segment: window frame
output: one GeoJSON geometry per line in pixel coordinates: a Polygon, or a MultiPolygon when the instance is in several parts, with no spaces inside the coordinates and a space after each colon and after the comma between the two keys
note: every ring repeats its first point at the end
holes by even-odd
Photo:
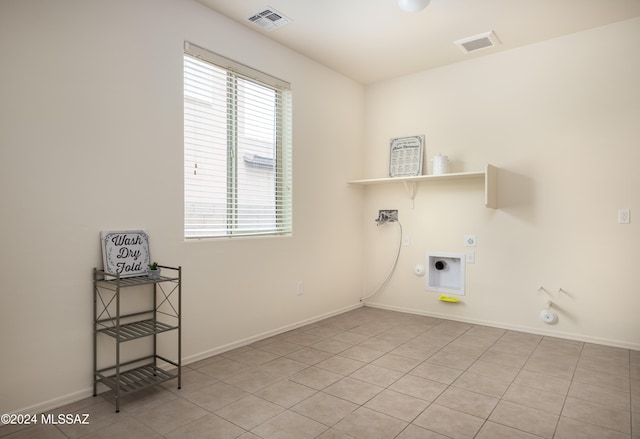
{"type": "Polygon", "coordinates": [[[228,238],[255,236],[289,236],[293,233],[292,180],[291,89],[289,83],[185,41],[184,50],[185,65],[184,80],[184,115],[185,119],[184,146],[185,161],[184,172],[183,234],[185,239],[228,238]],[[187,95],[187,74],[186,69],[187,57],[193,58],[225,71],[227,75],[226,113],[227,117],[226,170],[226,186],[227,194],[225,219],[219,233],[207,232],[205,220],[193,229],[189,223],[188,191],[190,187],[187,166],[187,156],[190,151],[193,155],[195,150],[189,146],[187,139],[187,104],[190,99],[187,95]],[[266,227],[258,226],[254,229],[244,228],[239,222],[241,207],[238,197],[238,187],[242,182],[238,175],[239,161],[237,147],[239,111],[237,101],[239,94],[238,81],[248,82],[274,91],[274,146],[273,181],[274,193],[272,222],[266,227]],[[229,88],[237,87],[234,91],[229,88]]]}

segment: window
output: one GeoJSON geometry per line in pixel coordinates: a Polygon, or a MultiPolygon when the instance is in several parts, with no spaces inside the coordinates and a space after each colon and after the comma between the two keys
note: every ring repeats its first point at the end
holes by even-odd
{"type": "Polygon", "coordinates": [[[277,235],[290,234],[292,230],[291,183],[291,93],[288,83],[215,54],[189,43],[185,43],[184,68],[184,186],[185,191],[184,230],[185,238],[222,237],[256,235],[277,235]]]}

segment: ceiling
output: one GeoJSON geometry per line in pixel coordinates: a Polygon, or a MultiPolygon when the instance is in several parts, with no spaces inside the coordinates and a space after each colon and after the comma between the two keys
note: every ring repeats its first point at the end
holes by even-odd
{"type": "Polygon", "coordinates": [[[395,0],[199,0],[202,4],[262,34],[363,84],[367,84],[469,59],[640,16],[640,0],[432,0],[427,8],[415,14],[401,11],[395,0]],[[483,33],[493,31],[502,44],[466,55],[453,41],[483,33]],[[247,18],[269,7],[291,19],[290,23],[268,32],[249,22],[247,18]]]}

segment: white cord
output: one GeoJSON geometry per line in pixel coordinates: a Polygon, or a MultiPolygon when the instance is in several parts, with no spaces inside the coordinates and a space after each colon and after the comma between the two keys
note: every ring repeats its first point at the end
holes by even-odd
{"type": "Polygon", "coordinates": [[[395,270],[399,257],[401,249],[402,243],[402,227],[399,221],[394,221],[398,226],[399,233],[398,248],[392,265],[387,275],[380,285],[372,292],[368,295],[360,299],[361,302],[371,297],[377,293],[387,284],[395,270]]]}

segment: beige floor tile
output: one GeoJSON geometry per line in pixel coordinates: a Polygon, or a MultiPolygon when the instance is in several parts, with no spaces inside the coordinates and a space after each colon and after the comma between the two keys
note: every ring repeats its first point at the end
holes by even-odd
{"type": "Polygon", "coordinates": [[[478,393],[497,398],[500,398],[505,392],[510,385],[510,381],[503,379],[491,377],[470,372],[464,372],[452,385],[452,386],[472,391],[478,393]]]}
{"type": "Polygon", "coordinates": [[[463,372],[462,370],[456,369],[427,362],[423,362],[423,363],[414,368],[409,374],[445,384],[452,384],[463,372]]]}
{"type": "Polygon", "coordinates": [[[422,412],[429,404],[427,401],[387,389],[377,395],[364,405],[365,407],[394,417],[406,422],[410,422],[422,412]]]}
{"type": "Polygon", "coordinates": [[[335,339],[326,339],[312,345],[311,344],[311,348],[326,352],[333,354],[337,354],[353,346],[352,344],[348,343],[335,339]]]}
{"type": "Polygon", "coordinates": [[[634,413],[640,413],[640,394],[631,393],[631,411],[634,413]]]}
{"type": "Polygon", "coordinates": [[[327,394],[323,392],[319,392],[292,407],[292,410],[309,418],[328,426],[332,426],[357,409],[358,405],[340,398],[327,394]]]}
{"type": "Polygon", "coordinates": [[[391,353],[389,353],[375,360],[372,364],[403,373],[406,373],[410,371],[422,362],[420,360],[407,357],[391,353]]]}
{"type": "Polygon", "coordinates": [[[344,332],[331,338],[341,341],[354,345],[358,344],[368,339],[370,336],[361,334],[349,332],[344,332]]]}
{"type": "Polygon", "coordinates": [[[263,365],[259,366],[259,369],[268,372],[273,375],[283,378],[286,378],[309,367],[308,365],[285,357],[280,357],[276,359],[263,365]]]}
{"type": "Polygon", "coordinates": [[[523,357],[529,357],[533,353],[537,346],[537,342],[534,344],[520,343],[516,341],[509,341],[504,339],[504,337],[499,340],[491,347],[492,351],[498,352],[502,352],[511,354],[523,357]]]}
{"type": "Polygon", "coordinates": [[[499,424],[507,426],[545,438],[552,439],[559,417],[559,416],[550,413],[520,405],[506,401],[500,401],[491,415],[489,420],[499,424]]]}
{"type": "Polygon", "coordinates": [[[285,410],[282,407],[252,395],[250,395],[242,399],[215,412],[215,414],[238,426],[247,430],[251,430],[258,425],[274,417],[285,410]]]}
{"type": "Polygon", "coordinates": [[[274,403],[286,408],[288,408],[308,398],[317,392],[317,391],[306,386],[287,380],[283,380],[269,386],[255,393],[256,396],[274,403]]]}
{"type": "Polygon", "coordinates": [[[198,368],[196,370],[217,379],[222,379],[227,378],[243,371],[244,370],[249,368],[249,366],[227,358],[222,358],[217,361],[198,368]]]}
{"type": "Polygon", "coordinates": [[[275,340],[267,344],[261,345],[259,349],[279,356],[283,356],[293,352],[302,348],[299,344],[297,344],[288,342],[284,340],[275,340]]]}
{"type": "Polygon", "coordinates": [[[393,438],[399,434],[408,424],[390,416],[362,407],[350,414],[338,423],[334,428],[359,439],[386,439],[393,438]]]}
{"type": "Polygon", "coordinates": [[[293,375],[289,378],[290,380],[317,390],[320,390],[334,383],[343,378],[343,376],[317,367],[310,367],[293,375]]]}
{"type": "Polygon", "coordinates": [[[384,388],[373,384],[347,377],[325,388],[324,392],[344,399],[355,403],[361,405],[365,403],[383,390],[384,388]]]}
{"type": "Polygon", "coordinates": [[[254,428],[253,433],[264,439],[280,439],[284,438],[299,439],[311,439],[316,437],[329,428],[327,426],[301,415],[291,411],[286,411],[254,428]]]}
{"type": "Polygon", "coordinates": [[[302,349],[298,350],[286,355],[286,357],[295,361],[309,365],[314,365],[327,358],[333,355],[327,352],[315,349],[308,347],[302,349]]]}
{"type": "Polygon", "coordinates": [[[432,404],[420,415],[412,422],[416,425],[452,438],[461,439],[470,439],[474,437],[484,423],[484,419],[441,406],[436,404],[432,404]]]}
{"type": "Polygon", "coordinates": [[[223,382],[218,382],[211,385],[195,391],[182,393],[183,398],[194,403],[208,411],[213,412],[235,402],[248,395],[248,393],[242,390],[223,382]]]}
{"type": "Polygon", "coordinates": [[[253,393],[266,387],[282,379],[282,378],[259,368],[251,368],[231,377],[222,380],[226,383],[250,393],[253,393]]]}
{"type": "Polygon", "coordinates": [[[565,417],[593,424],[612,430],[618,431],[627,434],[631,434],[631,421],[630,412],[605,408],[598,404],[569,397],[568,396],[561,415],[565,417]]]}
{"type": "Polygon", "coordinates": [[[568,396],[579,399],[592,402],[610,409],[626,411],[631,411],[630,395],[627,393],[579,382],[573,382],[568,393],[568,396]]]}
{"type": "Polygon", "coordinates": [[[522,370],[520,372],[513,382],[515,384],[529,387],[548,392],[557,393],[565,396],[568,392],[571,384],[571,380],[556,377],[526,370],[522,370]]]}
{"type": "Polygon", "coordinates": [[[188,424],[195,420],[208,414],[208,412],[200,407],[184,399],[180,398],[168,402],[160,406],[152,408],[145,412],[137,413],[136,418],[155,431],[163,435],[188,424]]]}
{"type": "Polygon", "coordinates": [[[171,380],[161,384],[161,387],[165,389],[178,394],[179,395],[186,392],[199,389],[208,385],[213,384],[218,380],[199,371],[186,368],[183,367],[181,381],[181,389],[177,389],[177,380],[171,380]]]}
{"type": "Polygon", "coordinates": [[[544,350],[564,355],[567,354],[577,356],[579,356],[585,343],[577,341],[553,337],[544,336],[538,346],[537,350],[544,350]]]}
{"type": "Polygon", "coordinates": [[[272,353],[265,350],[256,349],[252,349],[238,354],[228,358],[230,358],[236,361],[249,366],[257,366],[268,362],[278,358],[278,355],[272,353]]]}
{"type": "MultiPolygon", "coordinates": [[[[129,416],[126,412],[115,413],[115,407],[112,403],[100,398],[101,402],[81,409],[78,413],[89,414],[89,424],[67,424],[59,425],[56,427],[71,439],[92,434],[110,426],[129,416]]],[[[63,413],[58,410],[52,410],[47,413],[59,414],[63,413]]],[[[173,401],[178,401],[178,398],[173,401]]]]}
{"type": "Polygon", "coordinates": [[[574,381],[588,384],[628,393],[630,392],[630,378],[609,374],[605,371],[600,371],[578,367],[573,378],[574,381]]]}
{"type": "Polygon", "coordinates": [[[462,371],[466,370],[469,367],[476,361],[478,357],[474,355],[466,355],[462,353],[444,352],[441,350],[430,357],[425,361],[428,363],[443,366],[462,371]]]}
{"type": "Polygon", "coordinates": [[[311,334],[309,334],[302,332],[295,332],[282,340],[287,341],[285,342],[297,344],[303,346],[308,346],[319,342],[325,338],[311,334]]]}
{"type": "MultiPolygon", "coordinates": [[[[218,439],[234,439],[243,434],[245,430],[225,420],[214,414],[209,414],[200,418],[165,435],[165,439],[193,439],[208,438],[214,436],[218,439]]],[[[137,438],[137,435],[131,434],[126,434],[120,437],[126,437],[137,438]]]]}
{"type": "Polygon", "coordinates": [[[449,387],[433,403],[446,407],[484,419],[488,418],[494,408],[499,400],[495,398],[455,387],[449,387]]]}
{"type": "Polygon", "coordinates": [[[447,387],[445,384],[433,381],[410,375],[405,375],[389,387],[389,389],[399,392],[430,402],[436,399],[447,387]]]}
{"type": "Polygon", "coordinates": [[[410,424],[395,439],[449,439],[448,437],[412,424],[410,424]]]}
{"type": "Polygon", "coordinates": [[[411,341],[398,347],[389,353],[412,359],[422,362],[438,351],[441,347],[432,347],[428,348],[417,346],[414,343],[412,346],[411,341]]]}
{"type": "Polygon", "coordinates": [[[102,429],[92,432],[89,436],[93,439],[109,439],[127,437],[146,439],[157,439],[162,438],[160,434],[144,424],[143,422],[138,419],[132,418],[124,418],[117,422],[102,429]]]}
{"type": "Polygon", "coordinates": [[[376,350],[364,347],[358,345],[344,351],[339,355],[349,358],[367,363],[371,362],[380,357],[386,354],[386,352],[376,350]]]}
{"type": "Polygon", "coordinates": [[[507,330],[499,328],[484,326],[480,325],[476,325],[471,328],[461,337],[470,336],[474,338],[486,340],[492,344],[506,334],[507,330]]]}
{"type": "Polygon", "coordinates": [[[406,346],[423,350],[431,355],[432,355],[445,346],[455,338],[455,336],[448,337],[444,337],[436,334],[431,334],[427,332],[412,339],[405,343],[406,346]]]}
{"type": "MultiPolygon", "coordinates": [[[[475,437],[475,439],[539,439],[539,436],[538,436],[522,431],[503,425],[494,423],[490,421],[485,423],[475,437]]],[[[578,439],[577,437],[573,439],[578,439]]]]}
{"type": "Polygon", "coordinates": [[[382,333],[378,337],[398,342],[399,343],[404,343],[408,341],[422,333],[426,330],[424,326],[399,326],[401,327],[396,327],[382,333]]]}
{"type": "Polygon", "coordinates": [[[346,376],[349,375],[367,364],[367,363],[355,360],[337,355],[325,359],[314,366],[317,367],[346,376]]]}
{"type": "Polygon", "coordinates": [[[341,432],[332,428],[330,428],[320,435],[317,439],[353,439],[353,436],[351,436],[343,432],[341,432]]]}
{"type": "Polygon", "coordinates": [[[564,379],[571,379],[576,368],[577,362],[577,358],[563,357],[557,354],[545,354],[537,355],[535,354],[529,358],[523,368],[527,370],[540,373],[564,379]]]}
{"type": "Polygon", "coordinates": [[[578,367],[603,371],[613,375],[628,376],[630,375],[630,365],[628,359],[625,361],[621,361],[614,358],[590,356],[582,355],[578,361],[578,367]]]}
{"type": "MultiPolygon", "coordinates": [[[[179,397],[179,396],[176,392],[172,392],[161,386],[155,386],[124,396],[120,402],[120,410],[130,415],[135,415],[166,403],[179,397]]],[[[116,402],[111,392],[108,392],[103,395],[105,399],[113,403],[116,402]]],[[[175,387],[177,385],[175,381],[172,381],[175,387]]]]}
{"type": "Polygon", "coordinates": [[[629,439],[630,435],[616,431],[607,429],[599,426],[584,422],[564,417],[560,417],[554,438],[555,439],[629,439]]]}
{"type": "Polygon", "coordinates": [[[330,338],[342,332],[339,329],[328,326],[322,325],[320,321],[317,325],[310,329],[303,331],[307,334],[311,334],[323,338],[330,338]]]}
{"type": "Polygon", "coordinates": [[[499,340],[502,341],[515,342],[522,345],[532,345],[537,346],[543,338],[543,336],[519,331],[507,330],[505,334],[499,340]]]}
{"type": "Polygon", "coordinates": [[[368,364],[359,369],[351,374],[350,377],[356,379],[380,386],[387,387],[404,375],[403,373],[392,370],[371,364],[368,364]]]}
{"type": "Polygon", "coordinates": [[[0,426],[0,437],[5,437],[5,433],[10,429],[14,433],[6,437],[12,439],[65,439],[69,438],[54,425],[47,425],[37,424],[35,425],[26,427],[15,430],[8,427],[13,427],[13,425],[5,426],[0,426]]]}
{"type": "Polygon", "coordinates": [[[457,354],[468,356],[473,356],[476,358],[480,357],[488,348],[492,343],[485,344],[481,340],[479,344],[471,344],[471,340],[468,338],[463,342],[459,342],[460,338],[458,338],[441,349],[440,352],[452,353],[457,354]]]}
{"type": "Polygon", "coordinates": [[[383,338],[379,335],[378,337],[374,337],[362,342],[359,346],[377,351],[380,351],[386,353],[391,351],[400,346],[403,342],[395,340],[391,340],[383,338]]]}
{"type": "Polygon", "coordinates": [[[485,352],[479,359],[485,361],[509,367],[513,367],[520,368],[526,363],[528,359],[527,355],[516,354],[499,350],[493,347],[485,352]]]}
{"type": "Polygon", "coordinates": [[[512,384],[502,398],[504,400],[509,401],[529,407],[548,412],[554,414],[559,415],[562,409],[565,399],[564,395],[549,392],[529,387],[516,384],[512,384]]]}
{"type": "Polygon", "coordinates": [[[484,376],[510,382],[514,380],[521,370],[520,368],[516,367],[502,365],[498,368],[495,363],[482,360],[476,360],[467,370],[467,372],[475,373],[484,376]]]}

